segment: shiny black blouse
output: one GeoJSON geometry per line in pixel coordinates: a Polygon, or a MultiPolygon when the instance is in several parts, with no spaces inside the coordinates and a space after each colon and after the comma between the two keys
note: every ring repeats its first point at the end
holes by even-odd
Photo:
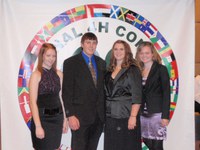
{"type": "Polygon", "coordinates": [[[124,118],[128,118],[130,115],[132,104],[139,104],[141,103],[142,95],[142,79],[141,74],[139,68],[133,65],[128,68],[123,68],[117,75],[113,80],[111,76],[112,72],[108,72],[106,73],[105,82],[106,112],[106,116],[109,117],[121,119],[124,118]]]}

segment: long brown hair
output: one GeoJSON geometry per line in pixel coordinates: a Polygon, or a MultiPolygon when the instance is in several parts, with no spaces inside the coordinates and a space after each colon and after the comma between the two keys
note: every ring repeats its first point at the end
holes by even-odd
{"type": "Polygon", "coordinates": [[[130,45],[125,41],[123,40],[118,40],[116,41],[115,41],[112,47],[110,62],[108,69],[109,71],[113,71],[115,68],[117,64],[116,58],[114,56],[114,48],[116,44],[123,44],[125,49],[125,57],[122,63],[121,67],[123,68],[127,68],[131,65],[139,66],[138,65],[136,61],[133,57],[133,56],[130,45]]]}
{"type": "Polygon", "coordinates": [[[160,64],[161,64],[161,60],[162,60],[160,56],[157,52],[153,44],[154,43],[152,43],[148,41],[143,41],[142,44],[141,42],[137,48],[136,57],[135,57],[139,64],[142,69],[143,69],[144,65],[144,63],[140,60],[139,55],[140,51],[141,53],[142,48],[146,46],[150,48],[153,55],[153,61],[155,61],[159,63],[160,64]]]}
{"type": "Polygon", "coordinates": [[[53,49],[54,50],[56,55],[56,59],[52,66],[52,68],[55,72],[57,69],[56,70],[57,62],[57,53],[56,48],[53,44],[49,43],[45,43],[41,46],[38,58],[38,63],[37,68],[38,70],[42,75],[43,71],[42,67],[43,61],[43,57],[44,53],[50,49],[53,49]]]}

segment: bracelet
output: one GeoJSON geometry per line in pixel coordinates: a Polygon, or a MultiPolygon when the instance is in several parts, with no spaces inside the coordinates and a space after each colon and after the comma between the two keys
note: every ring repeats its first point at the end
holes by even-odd
{"type": "Polygon", "coordinates": [[[132,115],[131,115],[130,117],[137,117],[132,115]]]}

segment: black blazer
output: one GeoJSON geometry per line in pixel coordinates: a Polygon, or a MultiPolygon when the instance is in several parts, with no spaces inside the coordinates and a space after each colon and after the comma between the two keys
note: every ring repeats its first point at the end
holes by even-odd
{"type": "Polygon", "coordinates": [[[144,108],[144,103],[146,102],[147,109],[149,113],[157,113],[161,112],[162,114],[162,118],[165,119],[169,119],[170,107],[170,81],[168,72],[166,67],[156,62],[154,62],[152,66],[146,81],[146,83],[143,90],[142,109],[144,108]]]}
{"type": "Polygon", "coordinates": [[[141,74],[139,68],[133,65],[128,68],[123,68],[117,75],[113,81],[112,82],[111,76],[111,72],[106,73],[105,81],[105,85],[106,105],[106,116],[109,117],[121,119],[124,118],[129,118],[131,110],[132,104],[139,104],[141,103],[142,95],[142,81],[141,74]]]}
{"type": "Polygon", "coordinates": [[[96,114],[98,114],[101,120],[104,121],[105,110],[104,93],[104,87],[103,85],[105,69],[106,65],[104,60],[97,56],[95,56],[95,60],[97,67],[97,72],[98,76],[97,81],[97,87],[95,87],[92,77],[92,76],[86,63],[81,53],[80,54],[73,56],[69,58],[64,61],[63,71],[64,77],[63,76],[62,97],[63,99],[67,117],[74,115],[75,116],[79,119],[81,125],[93,123],[95,120],[96,114]]]}

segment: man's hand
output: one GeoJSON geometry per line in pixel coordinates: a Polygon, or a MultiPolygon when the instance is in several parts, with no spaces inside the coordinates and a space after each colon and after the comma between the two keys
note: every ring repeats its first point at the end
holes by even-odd
{"type": "Polygon", "coordinates": [[[75,116],[70,116],[69,118],[68,116],[69,123],[69,127],[73,130],[78,130],[80,127],[80,123],[77,117],[75,116]]]}

